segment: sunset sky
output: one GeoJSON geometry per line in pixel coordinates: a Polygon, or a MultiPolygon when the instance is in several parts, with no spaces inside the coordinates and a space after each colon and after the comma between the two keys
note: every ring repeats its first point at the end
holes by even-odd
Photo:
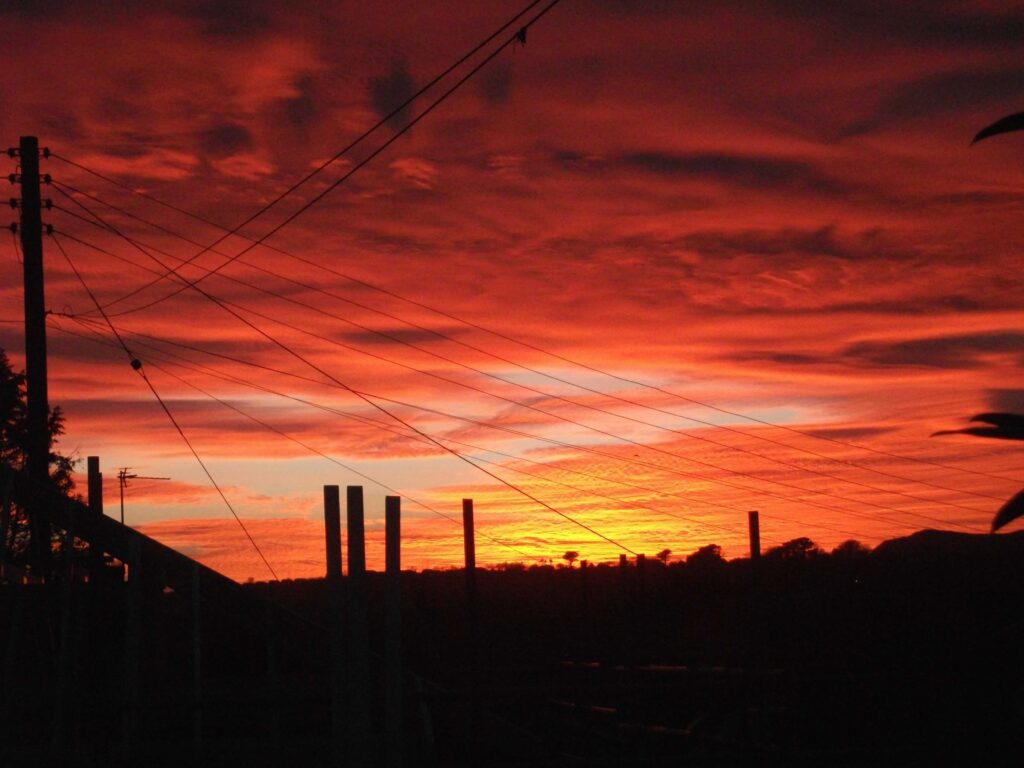
{"type": "MultiPolygon", "coordinates": [[[[366,486],[371,568],[383,564],[383,495],[403,495],[404,564],[416,568],[459,563],[461,498],[475,498],[481,563],[560,557],[568,549],[596,562],[669,548],[677,558],[713,541],[730,557],[746,556],[746,510],[759,509],[764,546],[806,535],[828,548],[852,537],[869,544],[927,527],[984,532],[999,505],[1024,485],[1021,444],[932,434],[990,410],[1024,412],[1024,133],[968,144],[980,127],[1024,107],[1024,5],[992,2],[710,2],[563,0],[408,132],[259,247],[233,234],[180,271],[207,292],[223,306],[160,275],[219,239],[223,231],[129,191],[140,192],[230,228],[243,222],[523,10],[527,0],[389,3],[192,1],[140,3],[8,0],[0,5],[0,126],[7,146],[30,134],[58,155],[42,162],[57,240],[45,240],[51,399],[68,417],[63,451],[101,457],[108,514],[118,515],[117,468],[172,481],[131,481],[126,492],[127,522],[237,579],[270,574],[66,264],[63,246],[281,578],[322,574],[322,485],[366,486]],[[90,210],[127,237],[102,230],[90,210]]],[[[252,239],[264,235],[360,163],[545,7],[540,2],[460,69],[241,232],[252,239]]],[[[1,244],[0,345],[23,368],[20,256],[9,236],[1,244]]]]}

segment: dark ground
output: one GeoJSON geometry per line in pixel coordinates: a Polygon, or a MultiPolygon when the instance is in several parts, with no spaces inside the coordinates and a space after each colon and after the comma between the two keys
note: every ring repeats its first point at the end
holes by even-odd
{"type": "MultiPolygon", "coordinates": [[[[468,622],[463,571],[402,573],[404,665],[419,678],[406,677],[404,727],[407,765],[1024,765],[1024,533],[994,536],[925,532],[881,545],[874,553],[762,559],[755,571],[747,560],[575,568],[517,568],[478,572],[479,610],[475,639],[468,622]]],[[[330,746],[326,592],[323,580],[246,586],[245,590],[277,601],[277,677],[268,673],[268,613],[262,609],[203,606],[203,765],[327,765],[330,746]]],[[[59,688],[60,587],[7,587],[2,590],[0,649],[4,651],[2,765],[45,764],[52,747],[53,697],[59,688]]],[[[123,752],[124,588],[116,584],[76,585],[72,595],[74,654],[69,663],[71,714],[63,756],[74,754],[76,765],[118,765],[123,752]]],[[[140,679],[138,744],[130,764],[165,765],[191,763],[191,603],[182,596],[154,591],[146,601],[140,679]]],[[[370,574],[370,649],[382,650],[382,575],[370,574]]],[[[382,756],[379,662],[373,660],[372,752],[382,756]]]]}

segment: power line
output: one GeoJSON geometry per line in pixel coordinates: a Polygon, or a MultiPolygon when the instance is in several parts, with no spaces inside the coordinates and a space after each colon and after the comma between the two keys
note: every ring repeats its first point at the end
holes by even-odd
{"type": "MultiPolygon", "coordinates": [[[[232,309],[231,303],[219,299],[198,286],[197,281],[189,282],[186,287],[191,288],[277,347],[282,351],[294,357],[343,389],[350,392],[385,415],[422,435],[443,450],[533,501],[543,507],[588,531],[594,535],[632,554],[637,554],[634,550],[596,530],[591,526],[559,510],[505,479],[499,476],[432,438],[406,422],[383,406],[355,390],[329,372],[232,309]]],[[[136,242],[119,232],[119,230],[80,202],[75,202],[117,235],[162,267],[167,268],[159,259],[136,242]]],[[[183,277],[174,272],[176,279],[186,281],[183,277]]]]}
{"type": "MultiPolygon", "coordinates": [[[[546,15],[561,0],[552,0],[549,4],[498,47],[484,58],[432,103],[380,145],[341,176],[236,254],[212,270],[211,274],[218,272],[287,226],[360,170],[425,118],[509,46],[519,40],[526,30],[546,15]]],[[[144,305],[134,308],[132,312],[144,310],[177,295],[207,278],[210,274],[199,277],[192,281],[186,281],[179,287],[167,294],[144,305]]],[[[165,277],[169,277],[172,272],[176,272],[172,268],[165,277]]],[[[192,257],[197,258],[202,252],[192,257]]],[[[215,242],[223,240],[226,235],[215,242]]]]}
{"type": "MultiPolygon", "coordinates": [[[[858,513],[847,509],[827,507],[805,499],[798,499],[771,491],[757,490],[722,479],[636,459],[623,457],[597,449],[486,422],[422,405],[418,405],[377,394],[348,389],[366,398],[445,417],[561,447],[567,448],[624,463],[688,478],[693,478],[750,492],[763,494],[791,502],[799,503],[824,510],[906,527],[908,523],[865,513],[858,513]]],[[[261,370],[323,386],[326,382],[222,353],[187,344],[154,337],[137,331],[135,335],[172,346],[197,352],[261,370]]],[[[738,509],[706,499],[703,503],[731,511],[738,509]]],[[[802,524],[823,527],[806,521],[797,521],[802,524]]],[[[87,322],[81,318],[75,318],[80,322],[87,322]]]]}
{"type": "MultiPolygon", "coordinates": [[[[240,230],[270,210],[352,150],[395,117],[399,115],[410,105],[474,56],[542,1],[534,0],[503,25],[436,76],[352,141],[275,197],[242,222],[229,230],[189,259],[190,262],[232,235],[240,234],[240,230]]],[[[51,157],[93,174],[110,183],[121,187],[181,213],[188,213],[183,209],[166,203],[152,196],[129,187],[106,176],[99,174],[72,160],[51,152],[51,157]]],[[[156,280],[110,303],[117,303],[160,281],[156,280]]]]}
{"type": "MultiPolygon", "coordinates": [[[[393,433],[405,438],[425,442],[415,434],[399,431],[392,426],[370,418],[349,413],[319,403],[283,393],[255,382],[227,375],[189,360],[183,367],[196,370],[207,375],[294,401],[344,418],[353,419],[393,433]]],[[[689,522],[698,526],[717,528],[735,535],[743,535],[742,531],[725,526],[641,505],[631,501],[594,492],[537,475],[532,475],[546,481],[572,488],[586,494],[613,500],[620,504],[635,506],[689,522]]],[[[678,498],[691,503],[695,501],[681,494],[664,491],[595,475],[577,470],[554,466],[556,470],[638,490],[669,498],[678,498]]],[[[513,460],[551,468],[551,464],[509,454],[446,437],[435,436],[438,440],[507,457],[513,460]]],[[[856,537],[861,537],[859,533],[809,521],[797,521],[779,516],[765,516],[782,522],[796,523],[856,537]]],[[[492,428],[553,443],[567,447],[578,447],[573,445],[551,440],[504,428],[492,426],[492,428]]],[[[747,508],[735,507],[709,501],[700,501],[705,504],[733,512],[745,512],[747,508]]],[[[476,460],[495,465],[522,474],[531,475],[523,470],[505,464],[493,462],[477,457],[476,460]]],[[[445,415],[485,426],[489,426],[484,422],[479,422],[450,414],[445,415]]],[[[444,414],[438,411],[406,403],[401,404],[409,407],[444,414]]],[[[78,316],[72,319],[88,328],[88,321],[78,316]]],[[[183,360],[187,359],[173,353],[163,352],[163,354],[183,360]]],[[[619,458],[612,455],[596,452],[600,455],[615,459],[619,458]]],[[[297,376],[283,371],[278,371],[284,375],[297,376]]],[[[299,378],[316,383],[321,383],[299,376],[299,378]]],[[[71,331],[60,329],[73,335],[78,335],[71,331]]],[[[156,349],[143,343],[144,348],[156,349]]],[[[163,339],[163,343],[175,344],[163,339]]],[[[178,366],[183,363],[173,363],[178,366]]],[[[185,382],[194,388],[193,384],[185,382]]],[[[159,368],[167,373],[166,369],[159,368]]]]}
{"type": "MultiPolygon", "coordinates": [[[[151,362],[152,366],[210,399],[250,420],[267,430],[272,432],[329,461],[351,473],[393,494],[400,495],[417,506],[461,527],[462,521],[440,511],[433,507],[406,494],[344,463],[227,401],[220,398],[158,364],[151,362]]],[[[497,544],[530,559],[539,559],[539,556],[529,554],[475,527],[475,532],[497,544]]]]}
{"type": "MultiPolygon", "coordinates": [[[[1019,482],[1019,478],[976,470],[885,450],[826,436],[741,413],[688,397],[648,383],[621,376],[570,358],[402,295],[378,285],[344,273],[314,260],[305,258],[261,241],[263,247],[356,284],[392,297],[469,327],[584,369],[633,386],[638,386],[688,403],[760,425],[784,430],[800,436],[899,460],[993,479],[1019,482]]],[[[647,409],[667,414],[713,428],[732,432],[750,439],[766,442],[875,474],[953,492],[990,498],[996,498],[882,470],[784,441],[651,406],[583,385],[517,362],[441,332],[379,309],[278,274],[250,262],[245,262],[251,267],[388,318],[524,370],[579,389],[647,409]]],[[[68,161],[77,167],[101,179],[214,227],[225,228],[207,218],[147,195],[76,162],[68,161]]],[[[126,211],[86,192],[74,190],[141,222],[194,244],[189,238],[126,211]]]]}
{"type": "Polygon", "coordinates": [[[128,356],[132,367],[141,377],[174,427],[193,455],[271,574],[275,581],[279,580],[275,571],[230,502],[174,416],[146,374],[141,362],[136,358],[103,310],[96,297],[72,261],[56,234],[52,230],[49,234],[84,289],[103,316],[110,330],[123,350],[128,356]]]}
{"type": "MultiPolygon", "coordinates": [[[[836,474],[803,466],[746,448],[626,415],[533,387],[478,368],[377,329],[362,324],[310,303],[282,294],[242,279],[221,274],[222,278],[253,289],[278,299],[310,310],[465,369],[479,375],[581,408],[675,434],[725,449],[742,453],[801,472],[831,479],[877,492],[973,511],[981,511],[962,505],[929,499],[892,488],[883,488],[836,474]]],[[[628,405],[722,429],[746,437],[753,437],[775,445],[798,450],[832,461],[886,477],[945,491],[1002,502],[1002,497],[973,491],[957,489],[931,482],[915,479],[837,459],[812,451],[808,451],[777,440],[705,421],[641,403],[565,380],[555,376],[549,378],[628,405]]],[[[248,264],[255,269],[311,290],[320,290],[313,286],[253,264],[248,264]]],[[[101,226],[59,206],[54,207],[94,226],[101,226]]],[[[340,345],[362,354],[372,354],[348,345],[340,345]]],[[[171,258],[177,257],[147,244],[151,248],[171,258]]],[[[392,364],[399,364],[384,356],[375,356],[392,364]]],[[[102,204],[111,205],[94,196],[86,195],[102,204]]],[[[518,366],[536,373],[541,373],[525,366],[518,366]]],[[[512,401],[519,407],[528,407],[516,401],[512,401]]],[[[542,411],[558,418],[558,414],[542,411]]],[[[58,186],[58,191],[67,196],[58,186]]]]}
{"type": "MultiPolygon", "coordinates": [[[[475,457],[475,461],[480,461],[560,485],[586,494],[645,509],[694,524],[718,528],[736,534],[736,529],[696,520],[680,515],[657,509],[619,498],[602,494],[538,475],[529,473],[507,465],[475,457]]],[[[155,366],[159,369],[214,400],[250,419],[264,427],[333,462],[395,493],[399,492],[353,469],[342,463],[269,424],[262,421],[248,413],[200,388],[196,385],[168,371],[160,366],[155,366]]],[[[426,443],[419,436],[396,430],[393,426],[369,418],[356,416],[281,393],[260,385],[252,384],[255,389],[291,399],[331,412],[337,415],[352,418],[398,435],[404,438],[426,443]]],[[[547,466],[542,462],[538,462],[486,448],[481,447],[444,437],[436,437],[442,441],[502,455],[515,460],[547,466]]],[[[461,521],[452,518],[426,505],[412,499],[413,502],[460,525],[461,521]]],[[[594,475],[587,475],[596,479],[604,479],[594,475]]],[[[236,383],[246,383],[239,380],[235,379],[236,383]]],[[[575,473],[585,475],[587,473],[575,473]]]]}
{"type": "MultiPolygon", "coordinates": [[[[857,499],[831,492],[807,488],[788,482],[761,477],[752,473],[728,468],[716,463],[704,461],[680,454],[676,452],[646,444],[532,405],[485,390],[479,387],[393,360],[385,356],[370,352],[308,330],[228,300],[217,299],[211,295],[197,288],[202,293],[238,319],[290,354],[297,355],[291,348],[284,345],[251,322],[240,316],[233,309],[237,309],[333,345],[451,384],[462,387],[547,416],[650,451],[667,455],[703,466],[761,482],[768,483],[797,491],[867,506],[938,523],[949,525],[949,521],[929,515],[896,508],[886,504],[882,504],[862,499],[857,499]]],[[[755,452],[721,443],[710,439],[694,436],[687,433],[607,411],[584,404],[583,407],[639,423],[673,432],[725,448],[752,454],[797,470],[832,478],[868,488],[872,490],[904,496],[912,499],[977,513],[981,510],[952,502],[922,499],[913,495],[887,489],[879,489],[872,486],[803,467],[759,454],[755,452]]],[[[154,259],[138,242],[121,234],[107,224],[106,226],[135,247],[154,259]]],[[[242,283],[288,301],[295,301],[253,285],[242,283]]],[[[962,523],[951,524],[970,530],[981,530],[981,528],[962,523]]],[[[103,220],[78,200],[74,201],[102,222],[103,220]]],[[[712,481],[719,482],[748,490],[753,490],[746,486],[738,485],[720,480],[712,481]]],[[[520,385],[535,392],[551,397],[557,397],[524,385],[520,385]]],[[[843,510],[856,516],[865,516],[851,510],[843,510]]],[[[442,358],[454,364],[461,364],[442,356],[442,358]]],[[[325,371],[314,366],[322,374],[329,376],[325,371]]],[[[104,252],[117,258],[121,257],[104,250],[104,252]]],[[[814,506],[822,507],[811,502],[805,502],[814,506]]],[[[236,278],[226,278],[238,282],[236,278]]],[[[897,522],[887,518],[882,518],[893,522],[897,522]]],[[[298,356],[305,362],[305,358],[298,356]]]]}

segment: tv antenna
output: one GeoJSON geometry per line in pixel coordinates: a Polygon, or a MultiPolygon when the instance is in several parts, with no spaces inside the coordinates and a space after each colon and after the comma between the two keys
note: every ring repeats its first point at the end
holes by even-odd
{"type": "Polygon", "coordinates": [[[125,490],[129,480],[137,479],[148,480],[169,480],[172,478],[166,477],[159,477],[143,476],[131,473],[129,467],[123,467],[118,470],[118,475],[120,495],[120,521],[123,526],[125,521],[124,508],[124,502],[125,490]]]}

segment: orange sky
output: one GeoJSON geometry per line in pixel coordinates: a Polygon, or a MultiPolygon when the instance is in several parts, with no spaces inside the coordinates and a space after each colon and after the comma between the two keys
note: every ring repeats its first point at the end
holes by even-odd
{"type": "MultiPolygon", "coordinates": [[[[1020,450],[1012,443],[930,435],[984,410],[1024,410],[1021,245],[1024,228],[1024,138],[1005,136],[967,147],[982,125],[1023,107],[1024,11],[995,3],[944,2],[915,8],[878,3],[697,3],[564,0],[529,31],[527,45],[508,48],[426,119],[292,224],[200,285],[308,361],[289,355],[195,291],[135,311],[173,290],[143,250],[82,220],[88,213],[51,188],[55,209],[44,216],[103,304],[111,316],[280,576],[322,574],[321,487],[326,483],[367,487],[371,567],[382,558],[383,484],[403,494],[405,563],[414,567],[456,564],[461,555],[460,499],[476,499],[481,563],[559,556],[570,548],[593,560],[615,559],[621,550],[402,427],[389,413],[633,552],[685,554],[714,541],[730,556],[745,556],[745,510],[760,509],[765,546],[804,534],[829,547],[849,537],[871,544],[924,527],[985,531],[995,509],[1024,482],[1020,450]],[[375,409],[326,377],[372,397],[375,409]]],[[[233,227],[352,139],[524,7],[516,2],[347,4],[204,1],[138,4],[128,16],[117,2],[39,4],[15,0],[0,7],[0,41],[6,54],[0,127],[9,144],[30,133],[57,153],[139,191],[233,227]]],[[[99,318],[52,241],[45,247],[47,304],[56,314],[49,323],[51,399],[68,415],[63,450],[102,457],[109,512],[117,515],[117,467],[174,479],[128,485],[127,521],[238,579],[268,575],[238,526],[99,318]]],[[[168,265],[191,256],[221,232],[52,158],[43,172],[122,211],[62,188],[168,265]]],[[[427,104],[424,100],[242,232],[257,238],[357,163],[427,104]]],[[[20,266],[11,240],[3,248],[0,320],[21,317],[20,266]]],[[[193,280],[247,247],[236,235],[181,271],[193,280]]],[[[2,323],[0,345],[23,367],[21,328],[2,323]]]]}

